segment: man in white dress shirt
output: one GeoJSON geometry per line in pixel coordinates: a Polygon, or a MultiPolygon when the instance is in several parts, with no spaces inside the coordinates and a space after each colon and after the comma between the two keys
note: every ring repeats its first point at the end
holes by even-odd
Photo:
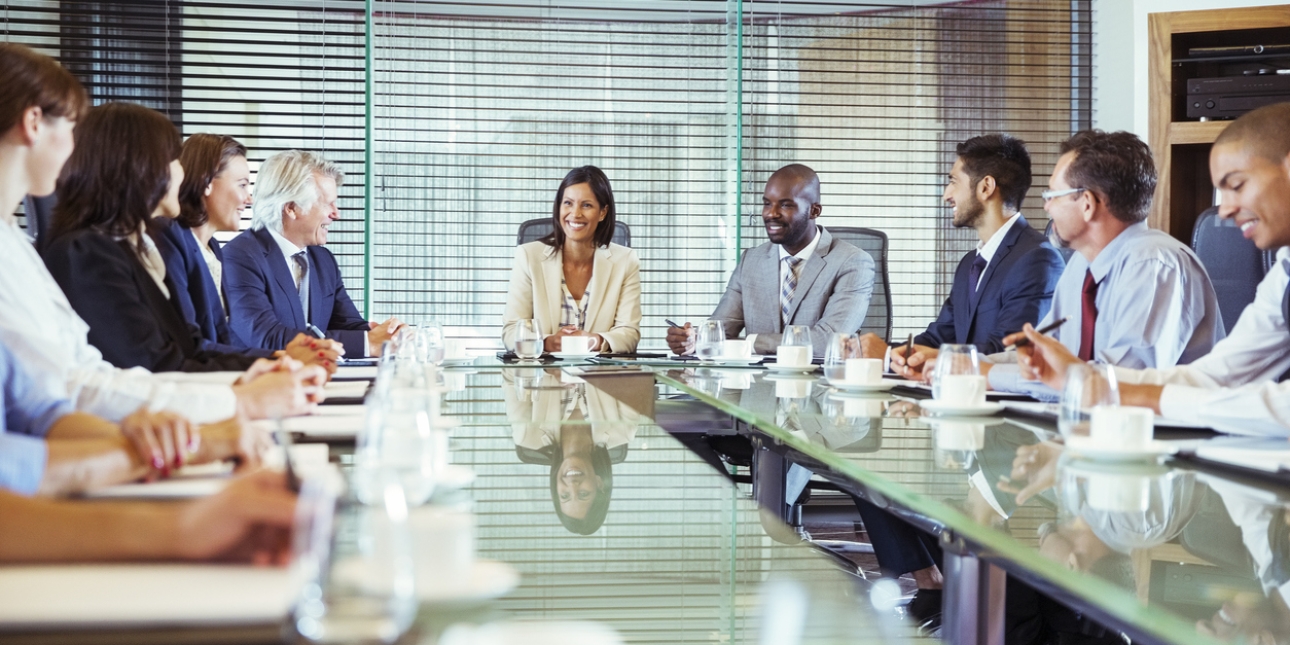
{"type": "MultiPolygon", "coordinates": [[[[1165,369],[1117,369],[1122,404],[1150,407],[1166,417],[1199,421],[1222,431],[1244,434],[1290,436],[1290,381],[1284,380],[1290,367],[1290,199],[1290,102],[1260,108],[1237,119],[1220,134],[1210,154],[1211,177],[1220,194],[1219,217],[1233,218],[1246,237],[1263,250],[1277,249],[1277,261],[1259,286],[1254,301],[1242,313],[1228,338],[1217,344],[1209,354],[1188,365],[1165,369]]],[[[1023,371],[1058,389],[1064,384],[1067,368],[1079,360],[1059,343],[1026,330],[1032,346],[1019,350],[1023,371]]],[[[1012,335],[1007,342],[1014,342],[1021,335],[1012,335]]]]}

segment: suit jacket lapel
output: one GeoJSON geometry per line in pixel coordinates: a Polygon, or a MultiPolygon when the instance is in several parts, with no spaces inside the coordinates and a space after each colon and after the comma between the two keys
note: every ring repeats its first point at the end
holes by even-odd
{"type": "MultiPolygon", "coordinates": [[[[790,302],[787,320],[792,321],[806,294],[827,263],[826,257],[831,246],[831,236],[821,227],[819,231],[820,238],[814,252],[802,266],[793,296],[790,302]]],[[[777,290],[775,302],[779,303],[778,292],[777,290]]],[[[781,320],[779,331],[783,330],[783,324],[781,320]]],[[[776,283],[779,284],[777,266],[776,283]]]]}
{"type": "MultiPolygon", "coordinates": [[[[1023,226],[1030,226],[1023,216],[1018,219],[1008,231],[986,267],[980,279],[980,290],[977,298],[968,298],[969,306],[968,329],[970,329],[975,317],[981,298],[985,291],[998,267],[1008,255],[1020,236],[1023,226]]],[[[973,286],[968,284],[969,295],[973,286]]]]}
{"type": "Polygon", "coordinates": [[[586,322],[587,326],[591,327],[599,314],[605,301],[605,293],[608,289],[611,276],[614,272],[614,267],[611,251],[606,247],[597,250],[594,257],[592,279],[589,286],[591,297],[587,307],[586,322]]]}
{"type": "Polygon", "coordinates": [[[294,326],[303,328],[306,323],[303,310],[299,302],[299,293],[295,286],[294,278],[289,271],[281,250],[267,229],[258,229],[251,232],[263,247],[265,254],[265,261],[275,281],[280,292],[279,296],[286,302],[292,302],[293,322],[294,326]]]}
{"type": "Polygon", "coordinates": [[[547,334],[555,333],[559,328],[561,317],[561,307],[563,300],[563,291],[561,286],[563,280],[562,253],[549,253],[544,251],[543,259],[539,266],[543,274],[541,278],[545,286],[547,297],[547,320],[551,320],[552,328],[543,332],[547,334]]]}

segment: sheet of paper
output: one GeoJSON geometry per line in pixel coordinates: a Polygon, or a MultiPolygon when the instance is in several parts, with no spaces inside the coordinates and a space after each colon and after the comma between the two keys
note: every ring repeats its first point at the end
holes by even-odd
{"type": "MultiPolygon", "coordinates": [[[[86,493],[84,497],[92,499],[185,499],[208,496],[217,493],[225,487],[233,475],[233,465],[230,461],[185,467],[169,478],[147,483],[137,482],[107,487],[86,493]]],[[[303,476],[330,467],[328,451],[326,444],[302,444],[291,446],[295,466],[303,476]]],[[[264,458],[265,466],[278,469],[283,467],[282,450],[276,446],[269,449],[264,458]]]]}
{"type": "Polygon", "coordinates": [[[298,433],[311,438],[335,438],[356,437],[365,424],[365,417],[360,415],[354,416],[335,416],[324,415],[320,416],[308,416],[283,419],[283,428],[289,432],[298,433]]]}
{"type": "Polygon", "coordinates": [[[310,416],[353,416],[362,417],[365,413],[365,406],[362,404],[344,404],[342,405],[333,405],[317,406],[310,416]]]}
{"type": "Polygon", "coordinates": [[[223,626],[272,624],[286,616],[298,590],[288,569],[230,565],[148,564],[111,564],[99,565],[0,566],[0,627],[0,631],[105,627],[223,626]]]}
{"type": "Polygon", "coordinates": [[[1220,437],[1202,443],[1194,448],[1194,454],[1201,459],[1273,473],[1290,469],[1290,444],[1284,438],[1252,438],[1220,437]]]}
{"type": "Polygon", "coordinates": [[[342,382],[332,381],[325,385],[325,393],[328,398],[361,398],[365,395],[369,385],[368,381],[348,381],[342,382]]]}
{"type": "Polygon", "coordinates": [[[340,380],[370,380],[376,378],[378,367],[374,365],[339,365],[336,372],[332,377],[333,381],[340,380]]]}
{"type": "MultiPolygon", "coordinates": [[[[1003,404],[1006,409],[1026,414],[1048,418],[1056,421],[1060,406],[1056,403],[1017,401],[1004,401],[1003,404]]],[[[1154,421],[1154,425],[1159,428],[1184,429],[1210,429],[1206,425],[1194,422],[1164,417],[1157,415],[1154,421]]]]}

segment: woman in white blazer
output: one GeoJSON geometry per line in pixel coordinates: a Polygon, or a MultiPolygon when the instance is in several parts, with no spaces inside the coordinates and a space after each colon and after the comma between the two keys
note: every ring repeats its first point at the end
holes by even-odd
{"type": "Polygon", "coordinates": [[[583,166],[569,172],[560,185],[553,206],[553,233],[540,240],[517,247],[504,317],[503,342],[508,350],[514,350],[517,321],[535,318],[544,337],[544,352],[561,351],[561,338],[568,336],[591,336],[593,349],[599,352],[634,352],[640,337],[640,298],[639,259],[632,249],[611,243],[615,225],[615,205],[609,180],[601,170],[593,166],[583,166]]]}

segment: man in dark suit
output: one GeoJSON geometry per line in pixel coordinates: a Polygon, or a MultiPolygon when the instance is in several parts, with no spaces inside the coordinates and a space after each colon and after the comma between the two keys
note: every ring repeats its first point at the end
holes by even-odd
{"type": "MultiPolygon", "coordinates": [[[[967,253],[958,265],[951,291],[936,321],[915,338],[914,354],[906,363],[903,346],[891,351],[892,368],[914,378],[942,344],[973,344],[985,355],[1003,351],[1002,338],[1028,322],[1035,324],[1049,310],[1054,290],[1065,264],[1058,252],[1020,215],[1019,208],[1031,184],[1031,161],[1023,142],[1003,133],[975,137],[957,145],[958,158],[952,167],[942,199],[952,207],[952,225],[960,228],[975,227],[979,241],[976,249],[967,253]]],[[[874,334],[865,334],[861,341],[866,357],[884,358],[889,347],[874,334]]]]}
{"type": "Polygon", "coordinates": [[[273,155],[262,165],[258,177],[251,230],[245,231],[225,245],[223,283],[229,310],[229,323],[235,339],[246,346],[272,350],[283,349],[297,334],[319,330],[344,345],[346,357],[379,356],[381,347],[403,324],[394,317],[382,323],[370,323],[361,316],[345,290],[336,261],[325,246],[329,224],[338,219],[337,190],[344,176],[335,164],[311,153],[292,150],[273,155]]]}
{"type": "MultiPolygon", "coordinates": [[[[744,331],[756,354],[774,354],[787,325],[809,325],[816,357],[822,355],[832,333],[855,333],[865,318],[873,288],[875,261],[864,251],[834,237],[814,221],[822,213],[819,178],[813,170],[801,164],[791,164],[776,171],[765,184],[762,216],[769,241],[745,252],[711,318],[723,321],[726,335],[733,339],[744,331]]],[[[671,327],[667,333],[667,344],[677,354],[694,353],[695,333],[689,322],[682,327],[671,327]]]]}

